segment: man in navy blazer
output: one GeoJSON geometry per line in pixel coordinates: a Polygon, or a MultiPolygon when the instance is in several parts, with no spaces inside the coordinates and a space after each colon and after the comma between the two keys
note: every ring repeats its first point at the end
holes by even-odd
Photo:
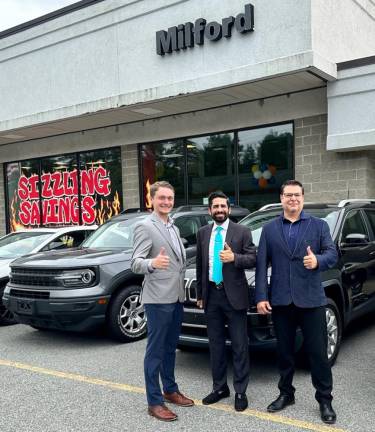
{"type": "Polygon", "coordinates": [[[249,306],[249,289],[244,269],[254,268],[256,260],[256,253],[250,230],[245,226],[234,223],[229,220],[230,206],[228,197],[221,191],[210,193],[209,200],[209,212],[213,219],[214,223],[203,227],[197,233],[197,258],[196,262],[197,276],[197,303],[200,308],[204,308],[207,321],[207,329],[209,341],[213,384],[213,391],[202,399],[202,403],[206,405],[213,404],[230,395],[230,391],[227,382],[227,364],[226,341],[228,332],[230,338],[233,357],[233,384],[235,391],[235,411],[244,411],[248,405],[246,391],[249,379],[249,361],[247,323],[247,310],[249,306]],[[229,325],[227,330],[225,324],[229,325]]]}
{"type": "Polygon", "coordinates": [[[295,403],[295,389],[292,384],[294,372],[294,345],[297,325],[301,327],[311,367],[312,382],[316,390],[315,397],[319,403],[322,420],[326,423],[335,423],[336,415],[332,407],[332,375],[327,353],[327,330],[325,312],[327,301],[319,273],[334,266],[338,258],[337,251],[330,234],[328,224],[323,220],[312,216],[303,211],[304,191],[302,184],[295,180],[289,180],[282,184],[280,198],[284,212],[264,227],[261,236],[257,256],[255,299],[257,303],[257,309],[260,314],[272,314],[278,347],[278,358],[280,378],[278,386],[280,391],[280,396],[267,407],[268,412],[275,412],[295,403]],[[272,268],[270,286],[268,287],[267,269],[270,264],[272,268]]]}

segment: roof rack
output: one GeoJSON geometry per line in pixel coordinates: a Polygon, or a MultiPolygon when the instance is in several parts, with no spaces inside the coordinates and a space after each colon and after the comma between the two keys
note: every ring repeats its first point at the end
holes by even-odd
{"type": "Polygon", "coordinates": [[[281,203],[270,203],[272,204],[267,204],[258,209],[258,211],[262,211],[268,209],[281,207],[281,203]]]}
{"type": "Polygon", "coordinates": [[[342,200],[338,203],[338,207],[344,207],[353,203],[375,203],[375,199],[344,199],[346,200],[342,200]]]}

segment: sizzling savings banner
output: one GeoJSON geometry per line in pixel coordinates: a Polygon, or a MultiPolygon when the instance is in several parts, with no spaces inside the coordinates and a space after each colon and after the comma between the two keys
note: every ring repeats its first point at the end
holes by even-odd
{"type": "Polygon", "coordinates": [[[35,163],[31,164],[27,162],[8,164],[7,169],[8,207],[8,218],[11,231],[26,227],[77,225],[81,223],[87,225],[96,223],[101,224],[121,211],[122,206],[121,199],[122,192],[121,187],[121,165],[117,166],[119,161],[114,158],[107,158],[107,165],[102,161],[85,163],[79,171],[76,167],[71,167],[64,170],[56,170],[52,172],[44,172],[40,175],[36,173],[37,167],[35,163]]]}
{"type": "MultiPolygon", "coordinates": [[[[65,224],[79,224],[78,170],[62,172],[46,173],[41,175],[42,218],[42,225],[56,224],[60,225],[65,224]]],[[[110,186],[111,182],[106,169],[103,167],[99,167],[80,171],[82,224],[93,224],[96,219],[96,201],[94,197],[95,194],[107,197],[111,192],[110,186]]],[[[39,197],[39,176],[35,174],[28,177],[23,175],[19,178],[17,192],[20,201],[19,208],[19,216],[20,222],[24,225],[40,225],[41,221],[39,197]]]]}

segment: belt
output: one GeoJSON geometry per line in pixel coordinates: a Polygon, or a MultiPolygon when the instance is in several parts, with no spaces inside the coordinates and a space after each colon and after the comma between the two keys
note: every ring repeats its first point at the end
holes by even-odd
{"type": "Polygon", "coordinates": [[[218,284],[214,283],[216,282],[210,281],[209,282],[209,287],[219,290],[225,289],[224,288],[224,284],[225,283],[221,282],[218,284]]]}

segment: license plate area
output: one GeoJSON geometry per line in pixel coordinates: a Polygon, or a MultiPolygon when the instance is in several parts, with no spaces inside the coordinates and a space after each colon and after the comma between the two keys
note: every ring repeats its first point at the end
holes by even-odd
{"type": "Polygon", "coordinates": [[[20,314],[26,315],[30,315],[33,313],[34,307],[34,302],[29,300],[17,300],[17,313],[20,314]]]}

